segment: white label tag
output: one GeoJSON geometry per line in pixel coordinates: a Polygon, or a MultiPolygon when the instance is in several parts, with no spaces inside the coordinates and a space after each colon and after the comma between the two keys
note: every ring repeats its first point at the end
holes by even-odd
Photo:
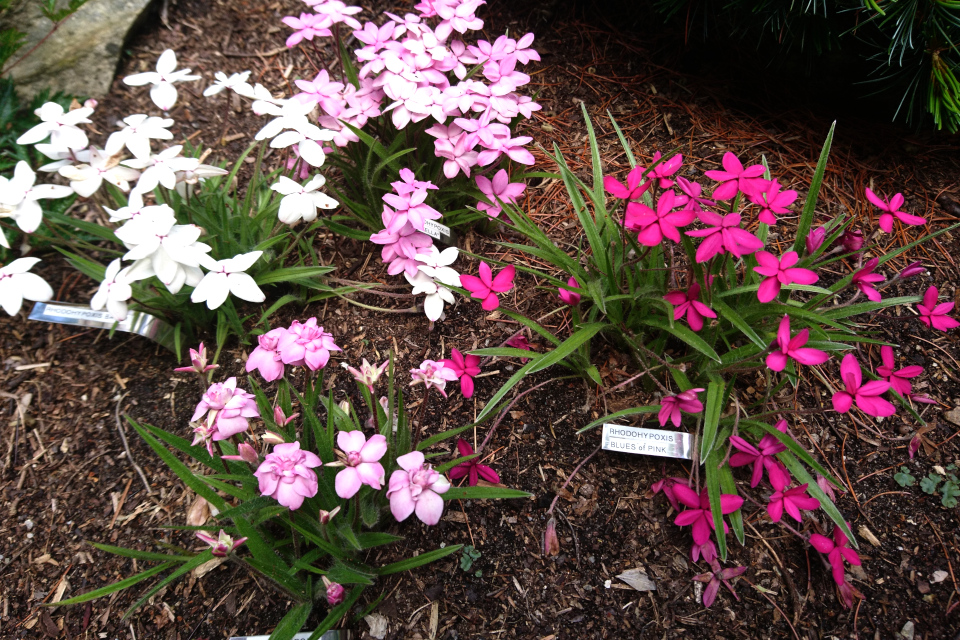
{"type": "Polygon", "coordinates": [[[111,330],[115,325],[117,331],[133,333],[146,337],[174,351],[173,338],[174,330],[169,324],[149,314],[131,311],[123,321],[117,322],[109,312],[93,310],[85,305],[57,302],[37,302],[31,311],[28,319],[46,322],[111,330]]]}
{"type": "Polygon", "coordinates": [[[424,233],[433,238],[447,244],[454,244],[454,239],[449,227],[443,225],[431,220],[426,220],[424,223],[424,233]]]}
{"type": "Polygon", "coordinates": [[[650,429],[612,424],[604,424],[602,434],[602,448],[605,450],[653,456],[686,459],[692,459],[692,435],[688,433],[650,429]]]}

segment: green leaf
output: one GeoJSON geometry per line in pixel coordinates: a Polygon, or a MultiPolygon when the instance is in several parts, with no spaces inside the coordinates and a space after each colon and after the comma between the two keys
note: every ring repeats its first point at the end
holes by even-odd
{"type": "Polygon", "coordinates": [[[712,347],[711,347],[693,331],[679,324],[672,325],[666,320],[659,317],[652,316],[639,320],[643,324],[667,332],[681,340],[702,354],[719,363],[722,362],[720,358],[712,347]]]}
{"type": "Polygon", "coordinates": [[[313,601],[307,601],[296,606],[289,610],[269,637],[269,640],[292,640],[294,637],[302,628],[307,621],[313,609],[313,601]]]}
{"type": "Polygon", "coordinates": [[[465,487],[450,487],[447,492],[441,496],[445,501],[449,501],[459,499],[499,499],[522,498],[530,498],[532,494],[519,490],[500,487],[467,486],[465,487]]]}
{"type": "Polygon", "coordinates": [[[707,400],[704,412],[704,422],[703,433],[701,441],[700,460],[703,461],[707,460],[708,455],[713,451],[716,439],[720,416],[723,406],[724,384],[712,381],[708,383],[707,394],[707,400]]]}
{"type": "Polygon", "coordinates": [[[146,592],[132,605],[127,610],[121,619],[125,620],[159,591],[182,576],[203,564],[214,559],[211,550],[208,549],[194,557],[189,561],[183,564],[173,572],[157,583],[146,592]]]}
{"type": "Polygon", "coordinates": [[[818,462],[789,435],[764,422],[751,420],[740,420],[741,426],[749,426],[756,427],[773,436],[785,446],[797,457],[807,465],[815,470],[837,488],[844,489],[844,486],[828,471],[818,462]]]}
{"type": "Polygon", "coordinates": [[[455,544],[400,561],[383,566],[377,570],[377,574],[381,576],[404,572],[424,565],[435,561],[457,552],[464,546],[461,544],[455,544]]]}
{"type": "Polygon", "coordinates": [[[599,425],[615,420],[626,417],[645,414],[656,413],[660,410],[660,405],[649,405],[640,407],[625,409],[603,417],[596,420],[577,431],[578,435],[599,425]]]}
{"type": "Polygon", "coordinates": [[[194,558],[194,555],[175,555],[152,552],[148,552],[98,543],[91,542],[90,544],[99,550],[125,557],[135,558],[141,560],[169,562],[185,562],[194,558]]]}
{"type": "Polygon", "coordinates": [[[733,309],[719,298],[714,298],[712,302],[715,309],[725,318],[729,321],[755,344],[762,349],[767,349],[768,343],[758,336],[751,326],[733,309]]]}
{"type": "Polygon", "coordinates": [[[258,285],[262,285],[283,282],[300,282],[321,276],[334,270],[337,267],[331,266],[317,266],[313,267],[285,267],[258,275],[255,281],[258,285]]]}
{"type": "MultiPolygon", "coordinates": [[[[728,462],[724,464],[719,470],[721,490],[725,493],[736,495],[737,491],[736,484],[732,474],[732,470],[728,462]]],[[[742,508],[729,515],[731,526],[739,543],[743,546],[745,543],[745,533],[743,523],[742,508]]]]}
{"type": "Polygon", "coordinates": [[[810,495],[820,501],[820,507],[845,534],[855,548],[859,548],[857,541],[839,510],[833,502],[819,486],[803,465],[788,450],[777,454],[778,459],[784,464],[800,485],[807,484],[807,489],[810,495]]]}
{"type": "Polygon", "coordinates": [[[325,633],[340,622],[340,621],[357,601],[360,597],[365,587],[361,584],[353,588],[345,601],[329,610],[327,615],[315,631],[309,636],[308,640],[320,640],[325,633]]]}
{"type": "Polygon", "coordinates": [[[720,480],[720,475],[718,467],[721,459],[721,449],[718,448],[710,453],[705,459],[705,471],[706,483],[714,526],[714,533],[717,540],[718,552],[721,559],[726,560],[727,553],[726,536],[723,521],[720,480]]]}
{"type": "Polygon", "coordinates": [[[383,532],[366,532],[356,535],[362,549],[367,549],[379,546],[395,543],[403,540],[403,537],[383,532]]]}
{"type": "Polygon", "coordinates": [[[355,563],[338,559],[334,561],[333,565],[328,569],[327,576],[329,580],[342,584],[354,584],[369,585],[373,584],[375,576],[368,568],[355,563]]]}
{"type": "Polygon", "coordinates": [[[107,586],[59,602],[56,606],[71,605],[85,602],[102,597],[127,588],[160,573],[174,566],[177,563],[171,562],[167,562],[107,586]]]}
{"type": "Polygon", "coordinates": [[[793,250],[802,256],[805,249],[805,241],[813,221],[817,202],[831,148],[836,122],[834,121],[831,126],[821,151],[820,155],[805,203],[798,224],[793,250]]]}

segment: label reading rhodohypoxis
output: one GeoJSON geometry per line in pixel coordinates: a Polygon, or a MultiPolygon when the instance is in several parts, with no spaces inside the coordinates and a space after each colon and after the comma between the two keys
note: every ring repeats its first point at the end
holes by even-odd
{"type": "Polygon", "coordinates": [[[449,245],[456,245],[456,237],[452,232],[450,228],[431,220],[425,220],[423,232],[434,239],[449,245]]]}
{"type": "Polygon", "coordinates": [[[116,322],[109,312],[92,310],[87,305],[59,302],[36,302],[28,319],[46,322],[111,330],[115,326],[117,331],[133,333],[140,335],[156,342],[170,350],[174,350],[173,338],[174,330],[169,324],[153,316],[139,312],[130,311],[124,321],[116,322]]]}
{"type": "Polygon", "coordinates": [[[680,432],[650,429],[612,424],[604,424],[602,434],[602,448],[605,450],[672,458],[691,459],[692,455],[693,438],[691,434],[680,432]]]}

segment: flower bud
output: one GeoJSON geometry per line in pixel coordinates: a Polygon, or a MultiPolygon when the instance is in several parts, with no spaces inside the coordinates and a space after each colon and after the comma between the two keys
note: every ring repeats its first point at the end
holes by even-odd
{"type": "Polygon", "coordinates": [[[322,579],[325,586],[327,599],[330,606],[336,606],[342,603],[345,598],[345,590],[343,586],[337,583],[331,581],[324,575],[322,579]]]}
{"type": "Polygon", "coordinates": [[[547,524],[547,526],[543,536],[543,552],[546,557],[559,554],[560,547],[556,532],[556,522],[555,518],[551,517],[547,524]]]}
{"type": "Polygon", "coordinates": [[[910,459],[912,460],[920,449],[921,443],[920,435],[916,434],[910,441],[908,447],[908,454],[910,459]]]}
{"type": "Polygon", "coordinates": [[[350,405],[349,401],[345,400],[344,400],[339,403],[338,404],[339,409],[348,415],[349,415],[350,411],[350,405]]]}
{"type": "Polygon", "coordinates": [[[859,251],[863,246],[864,242],[863,233],[859,230],[848,230],[841,236],[840,241],[845,251],[850,252],[854,252],[859,251]]]}
{"type": "Polygon", "coordinates": [[[899,279],[907,279],[924,272],[925,268],[920,260],[912,263],[902,270],[899,275],[899,279]]]}
{"type": "Polygon", "coordinates": [[[91,108],[95,109],[98,105],[98,101],[96,99],[91,98],[87,100],[83,103],[83,107],[87,108],[91,108]]]}
{"type": "Polygon", "coordinates": [[[204,531],[197,531],[196,536],[211,547],[212,553],[215,557],[225,557],[231,552],[244,543],[248,539],[245,537],[235,540],[221,529],[217,538],[204,531]]]}
{"type": "Polygon", "coordinates": [[[319,512],[319,520],[320,524],[325,525],[329,523],[332,518],[336,516],[339,512],[342,507],[338,506],[329,512],[322,509],[319,512]]]}
{"type": "MultiPolygon", "coordinates": [[[[579,293],[571,291],[565,288],[561,287],[558,290],[558,294],[562,302],[570,306],[575,306],[580,303],[581,296],[579,293]]],[[[567,285],[573,287],[580,288],[578,281],[572,276],[567,280],[567,285]]]]}
{"type": "Polygon", "coordinates": [[[219,365],[215,364],[208,365],[208,353],[205,345],[201,342],[197,350],[189,349],[191,366],[175,368],[174,371],[179,372],[195,372],[202,375],[209,371],[219,368],[219,365]]]}
{"type": "Polygon", "coordinates": [[[274,409],[274,420],[278,426],[284,426],[290,422],[297,417],[300,413],[293,413],[290,417],[286,417],[281,407],[277,406],[274,409]]]}
{"type": "Polygon", "coordinates": [[[810,231],[807,236],[805,241],[806,243],[806,250],[808,254],[812,254],[820,248],[825,240],[827,233],[825,227],[822,226],[810,231]]]}
{"type": "Polygon", "coordinates": [[[266,431],[261,437],[262,440],[267,443],[272,445],[283,444],[286,440],[280,435],[270,431],[266,431]]]}
{"type": "Polygon", "coordinates": [[[256,466],[259,462],[259,455],[254,447],[248,443],[244,442],[238,445],[238,455],[222,456],[223,459],[237,461],[243,461],[256,466]]]}

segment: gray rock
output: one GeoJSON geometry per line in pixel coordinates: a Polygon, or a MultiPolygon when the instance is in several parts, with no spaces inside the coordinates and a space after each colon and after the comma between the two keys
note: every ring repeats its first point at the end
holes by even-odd
{"type": "MultiPolygon", "coordinates": [[[[61,23],[59,29],[37,47],[30,55],[10,70],[23,96],[32,96],[46,88],[80,96],[99,97],[107,93],[114,77],[125,38],[145,10],[151,0],[89,0],[84,6],[61,23]]],[[[25,45],[13,57],[8,65],[32,49],[51,31],[52,23],[40,12],[38,0],[17,0],[1,19],[0,28],[13,27],[27,34],[25,45]]]]}

